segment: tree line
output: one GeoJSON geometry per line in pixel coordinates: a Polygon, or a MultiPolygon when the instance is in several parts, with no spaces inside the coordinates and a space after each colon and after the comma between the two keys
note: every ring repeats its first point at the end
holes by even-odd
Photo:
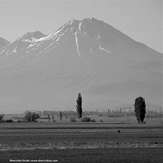
{"type": "MultiPolygon", "coordinates": [[[[135,100],[134,106],[135,110],[135,115],[138,123],[144,123],[145,116],[146,112],[146,106],[145,99],[142,97],[137,97],[135,100]]],[[[78,93],[78,95],[76,101],[76,108],[77,116],[80,120],[81,119],[83,114],[82,101],[82,97],[81,93],[78,93]]],[[[36,122],[39,117],[40,119],[40,115],[34,112],[31,112],[29,111],[25,113],[24,120],[28,122],[36,122]]],[[[3,120],[4,114],[0,114],[0,122],[4,121],[3,120]]],[[[62,116],[62,112],[59,112],[60,121],[61,119],[62,121],[63,114],[62,116]]]]}
{"type": "MultiPolygon", "coordinates": [[[[137,119],[138,123],[144,123],[145,116],[146,112],[146,106],[145,99],[142,97],[137,97],[135,100],[134,109],[135,107],[135,115],[137,119]]],[[[81,93],[79,93],[76,101],[77,105],[76,103],[76,109],[78,117],[78,118],[82,118],[82,98],[81,93]]]]}

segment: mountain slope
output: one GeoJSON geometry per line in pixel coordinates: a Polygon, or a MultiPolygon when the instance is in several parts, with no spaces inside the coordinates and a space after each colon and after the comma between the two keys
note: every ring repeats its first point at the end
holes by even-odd
{"type": "Polygon", "coordinates": [[[0,104],[4,107],[21,109],[45,107],[49,108],[54,107],[73,108],[75,103],[75,99],[78,92],[83,93],[84,107],[87,108],[107,108],[107,106],[114,106],[124,104],[133,103],[136,96],[143,96],[148,100],[146,102],[161,105],[162,103],[163,92],[162,85],[163,78],[162,65],[162,54],[161,54],[142,44],[135,41],[106,23],[94,18],[88,18],[81,20],[72,20],[63,25],[54,33],[47,35],[37,32],[28,33],[9,45],[1,55],[0,64],[0,78],[2,79],[0,82],[0,104]]]}
{"type": "Polygon", "coordinates": [[[19,38],[15,41],[6,47],[5,50],[4,49],[2,53],[1,51],[1,55],[6,54],[4,55],[20,54],[24,53],[28,51],[29,50],[27,49],[31,47],[28,45],[32,44],[30,43],[37,39],[40,39],[41,37],[45,37],[45,35],[39,31],[34,31],[36,32],[29,32],[24,35],[23,36],[19,38]]]}
{"type": "Polygon", "coordinates": [[[1,37],[0,38],[0,52],[2,49],[3,48],[9,44],[9,43],[10,42],[5,39],[1,37]]]}

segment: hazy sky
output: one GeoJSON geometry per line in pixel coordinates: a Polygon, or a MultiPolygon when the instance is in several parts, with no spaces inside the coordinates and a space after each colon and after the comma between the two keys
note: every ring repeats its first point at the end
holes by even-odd
{"type": "Polygon", "coordinates": [[[81,19],[87,17],[95,17],[104,21],[130,36],[136,40],[144,43],[156,50],[163,52],[163,10],[163,0],[0,0],[0,36],[12,41],[27,32],[38,30],[46,34],[53,32],[59,27],[69,20],[73,18],[77,19],[81,19]]]}

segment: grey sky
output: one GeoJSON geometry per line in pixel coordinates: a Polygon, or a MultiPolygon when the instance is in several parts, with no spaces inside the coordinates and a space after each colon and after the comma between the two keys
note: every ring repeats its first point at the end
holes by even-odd
{"type": "Polygon", "coordinates": [[[39,30],[46,34],[55,30],[69,20],[73,18],[77,19],[81,19],[87,17],[95,17],[104,21],[130,36],[131,37],[136,40],[144,43],[156,50],[163,52],[163,40],[162,42],[163,34],[163,12],[161,13],[163,9],[163,4],[162,0],[0,0],[0,36],[12,41],[27,32],[32,31],[39,30]]]}

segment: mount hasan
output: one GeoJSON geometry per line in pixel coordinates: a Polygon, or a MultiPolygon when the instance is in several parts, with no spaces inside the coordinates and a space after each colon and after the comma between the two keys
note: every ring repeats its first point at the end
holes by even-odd
{"type": "Polygon", "coordinates": [[[138,96],[142,96],[146,99],[147,103],[161,106],[163,97],[163,55],[150,48],[145,45],[135,41],[106,23],[94,18],[88,18],[81,20],[72,20],[63,25],[54,33],[46,35],[38,31],[27,33],[10,44],[6,39],[0,38],[0,108],[4,112],[8,107],[11,111],[18,111],[41,108],[46,109],[52,108],[73,109],[78,92],[81,92],[83,96],[84,109],[94,108],[99,109],[107,109],[111,107],[134,103],[134,99],[138,96]]]}

